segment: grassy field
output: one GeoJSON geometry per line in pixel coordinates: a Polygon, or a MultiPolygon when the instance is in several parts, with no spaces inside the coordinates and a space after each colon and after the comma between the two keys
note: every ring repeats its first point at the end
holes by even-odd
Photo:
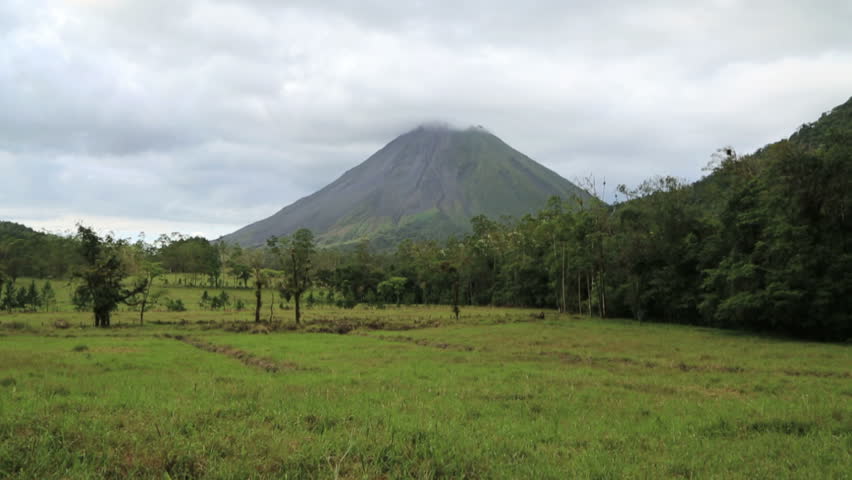
{"type": "MultiPolygon", "coordinates": [[[[253,319],[255,295],[251,281],[248,282],[249,288],[234,286],[234,279],[229,279],[228,286],[219,288],[201,285],[200,280],[197,286],[179,285],[177,280],[188,281],[193,277],[188,275],[169,274],[156,278],[151,292],[159,294],[161,301],[148,310],[165,312],[167,299],[182,301],[188,312],[203,311],[210,311],[210,309],[201,307],[199,303],[205,290],[212,297],[224,292],[228,294],[232,304],[221,311],[232,313],[236,311],[235,304],[239,298],[245,305],[244,310],[250,312],[253,319]]],[[[74,281],[64,280],[51,280],[50,284],[56,295],[55,303],[48,309],[53,313],[62,312],[74,312],[75,308],[71,300],[75,286],[74,281]]],[[[286,311],[292,308],[293,302],[284,301],[276,289],[263,289],[262,294],[264,320],[268,320],[270,313],[270,303],[273,307],[272,316],[286,316],[286,311]]],[[[20,278],[15,282],[16,288],[27,288],[34,281],[39,292],[44,287],[45,279],[20,278]]],[[[307,306],[307,297],[311,292],[316,297],[316,306],[323,306],[320,300],[326,295],[323,289],[314,289],[303,295],[302,302],[303,309],[307,306]]],[[[138,307],[121,305],[118,312],[138,312],[138,307]]]]}
{"type": "Polygon", "coordinates": [[[526,310],[467,308],[455,323],[448,307],[389,308],[382,310],[317,308],[306,311],[307,325],[294,330],[289,317],[268,335],[234,331],[249,327],[250,312],[152,312],[145,326],[136,326],[134,312],[119,312],[115,329],[101,330],[88,327],[91,315],[71,312],[0,315],[0,478],[848,478],[852,469],[852,355],[848,346],[790,341],[708,329],[582,318],[548,312],[543,321],[526,310]],[[53,328],[55,318],[71,322],[71,329],[53,328]]]}

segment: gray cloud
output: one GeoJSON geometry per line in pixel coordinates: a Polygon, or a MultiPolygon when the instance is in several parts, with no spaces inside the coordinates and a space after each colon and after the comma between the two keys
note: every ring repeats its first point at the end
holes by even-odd
{"type": "Polygon", "coordinates": [[[147,231],[184,225],[212,237],[260,218],[325,185],[397,135],[429,120],[485,125],[502,139],[570,179],[592,174],[609,182],[634,184],[651,175],[670,173],[696,180],[715,148],[729,143],[746,152],[787,135],[852,94],[852,4],[843,1],[787,2],[720,0],[695,4],[666,0],[648,2],[478,1],[294,1],[10,0],[0,5],[0,216],[52,228],[71,218],[92,218],[123,229],[135,224],[147,231]]]}

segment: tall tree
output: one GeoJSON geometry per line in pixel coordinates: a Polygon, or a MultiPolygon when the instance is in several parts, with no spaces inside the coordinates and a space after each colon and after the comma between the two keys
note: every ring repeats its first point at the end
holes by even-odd
{"type": "Polygon", "coordinates": [[[17,307],[17,292],[14,281],[11,278],[7,278],[3,286],[2,296],[0,296],[0,307],[10,313],[17,307]]]}
{"type": "Polygon", "coordinates": [[[44,282],[41,292],[42,303],[45,311],[51,311],[56,302],[56,294],[49,280],[44,282]]]}
{"type": "Polygon", "coordinates": [[[379,283],[377,288],[380,295],[386,298],[391,297],[395,299],[396,306],[399,307],[401,303],[401,296],[408,281],[406,278],[395,276],[379,283]]]}
{"type": "Polygon", "coordinates": [[[26,291],[26,304],[31,312],[36,312],[41,305],[42,305],[42,301],[40,293],[36,285],[35,280],[32,280],[29,286],[26,291]]]}
{"type": "Polygon", "coordinates": [[[95,327],[109,328],[111,314],[120,303],[125,303],[131,297],[141,292],[146,285],[137,285],[132,289],[128,289],[123,286],[123,282],[128,274],[126,265],[121,261],[120,249],[126,245],[125,241],[116,239],[109,234],[102,238],[90,228],[79,225],[77,235],[84,264],[75,274],[83,283],[76,289],[74,297],[78,307],[85,305],[92,309],[94,315],[95,327]]]}
{"type": "Polygon", "coordinates": [[[140,318],[139,316],[140,325],[144,324],[144,316],[145,312],[155,306],[159,301],[164,293],[160,290],[152,292],[154,280],[162,274],[163,270],[160,264],[149,259],[145,259],[141,264],[137,275],[135,286],[142,289],[132,300],[128,300],[128,304],[138,305],[140,310],[140,318]]]}
{"type": "Polygon", "coordinates": [[[300,300],[303,293],[307,291],[312,282],[312,259],[315,253],[316,249],[313,233],[309,230],[304,228],[298,230],[291,236],[279,238],[271,237],[268,242],[269,249],[277,255],[284,268],[284,280],[281,285],[282,294],[293,296],[295,308],[295,321],[298,325],[301,320],[300,300]]]}
{"type": "Polygon", "coordinates": [[[255,323],[260,323],[260,313],[262,306],[262,291],[263,287],[267,286],[269,280],[264,270],[264,252],[259,249],[246,251],[245,256],[254,282],[255,294],[255,323]]]}

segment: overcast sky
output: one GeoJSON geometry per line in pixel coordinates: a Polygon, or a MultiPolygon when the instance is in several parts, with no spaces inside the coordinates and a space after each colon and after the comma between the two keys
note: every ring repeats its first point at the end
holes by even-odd
{"type": "Polygon", "coordinates": [[[265,217],[327,184],[398,135],[425,122],[443,121],[462,126],[481,124],[519,150],[571,180],[593,174],[613,188],[618,183],[634,185],[655,174],[671,174],[695,181],[717,147],[733,145],[741,154],[784,137],[852,95],[852,5],[851,1],[719,0],[694,1],[436,0],[232,0],[1,0],[0,5],[0,218],[52,230],[71,230],[77,220],[124,235],[144,230],[149,238],[172,230],[215,237],[265,217]]]}

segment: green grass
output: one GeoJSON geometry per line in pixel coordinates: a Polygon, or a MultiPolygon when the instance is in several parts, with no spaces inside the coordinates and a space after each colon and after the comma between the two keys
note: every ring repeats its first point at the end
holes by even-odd
{"type": "Polygon", "coordinates": [[[224,312],[153,313],[151,324],[102,330],[88,328],[53,329],[49,313],[0,317],[0,478],[177,478],[847,478],[852,470],[852,356],[849,346],[788,341],[708,329],[579,318],[549,312],[546,320],[533,320],[527,310],[464,308],[460,322],[453,322],[448,306],[376,310],[308,309],[306,329],[258,335],[224,331],[216,322],[235,320],[224,312]],[[309,333],[313,327],[344,323],[356,328],[345,335],[309,333]],[[275,373],[258,365],[276,365],[275,373]],[[5,328],[14,321],[24,327],[5,328]]]}
{"type": "MultiPolygon", "coordinates": [[[[220,288],[205,286],[205,277],[201,275],[181,274],[167,274],[156,278],[151,292],[158,292],[165,298],[182,301],[189,312],[204,311],[199,305],[203,292],[207,291],[209,296],[214,296],[225,290],[231,299],[232,306],[226,310],[233,311],[233,304],[238,298],[244,301],[247,310],[253,311],[255,300],[252,281],[248,281],[248,288],[241,287],[241,282],[227,275],[224,280],[228,285],[220,288]],[[178,284],[179,279],[182,283],[178,284]]],[[[76,284],[71,280],[51,280],[51,285],[56,295],[56,304],[50,307],[50,313],[68,313],[76,311],[71,299],[76,284]]],[[[269,313],[269,304],[274,301],[275,312],[283,311],[278,307],[281,300],[279,293],[273,289],[264,289],[262,295],[267,317],[269,313]]],[[[33,280],[32,278],[19,278],[16,282],[16,288],[27,288],[33,280]]],[[[154,306],[151,311],[166,311],[165,302],[161,300],[160,304],[154,306]]],[[[138,307],[121,306],[118,311],[123,312],[138,311],[138,307]]],[[[41,279],[34,279],[40,292],[46,280],[41,279]]],[[[315,295],[324,294],[323,289],[313,289],[315,295]]],[[[292,302],[284,302],[286,309],[292,307],[292,302]]],[[[303,305],[308,294],[304,293],[303,305]]]]}

